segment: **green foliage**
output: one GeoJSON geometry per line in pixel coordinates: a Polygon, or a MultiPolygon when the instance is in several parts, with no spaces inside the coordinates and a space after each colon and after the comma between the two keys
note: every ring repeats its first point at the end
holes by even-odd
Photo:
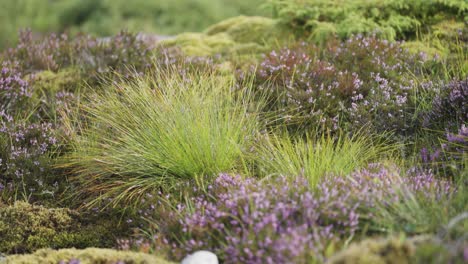
{"type": "Polygon", "coordinates": [[[301,138],[292,138],[288,135],[280,136],[271,135],[266,137],[264,141],[259,143],[255,157],[260,175],[280,174],[289,177],[295,177],[299,176],[306,177],[311,186],[315,187],[320,180],[327,175],[346,175],[389,153],[391,146],[386,146],[370,138],[358,134],[350,138],[344,135],[333,138],[330,136],[306,136],[305,139],[301,138]]]}
{"type": "Polygon", "coordinates": [[[0,206],[0,237],[2,238],[0,242],[0,252],[9,254],[12,253],[24,253],[31,252],[37,249],[48,247],[53,248],[77,247],[81,248],[99,245],[109,245],[110,240],[103,244],[101,240],[106,234],[106,230],[95,228],[90,228],[90,226],[82,226],[79,221],[80,217],[77,212],[64,208],[51,209],[40,206],[36,206],[23,202],[16,202],[13,206],[0,206]]]}
{"type": "Polygon", "coordinates": [[[208,28],[202,33],[185,33],[179,35],[172,39],[162,41],[163,46],[176,47],[180,47],[185,54],[198,56],[219,55],[257,55],[265,51],[272,45],[288,40],[289,34],[285,28],[273,19],[262,17],[255,17],[239,16],[224,20],[208,28]]]}
{"type": "Polygon", "coordinates": [[[210,25],[229,17],[240,15],[257,15],[266,14],[259,7],[264,0],[176,0],[136,0],[129,4],[124,0],[69,0],[65,1],[33,0],[25,0],[11,1],[2,1],[0,12],[0,23],[4,26],[0,36],[0,49],[15,42],[16,32],[20,29],[28,27],[35,31],[43,33],[70,31],[74,33],[81,31],[100,36],[107,36],[116,34],[122,29],[127,29],[132,32],[141,32],[161,34],[173,34],[190,31],[201,31],[210,25]]]}
{"type": "Polygon", "coordinates": [[[431,237],[427,236],[420,236],[418,237],[409,238],[401,237],[377,238],[370,238],[358,243],[351,244],[349,247],[330,258],[327,263],[332,264],[401,264],[408,264],[412,263],[412,257],[414,256],[417,245],[424,242],[431,241],[431,237]]]}
{"type": "Polygon", "coordinates": [[[109,249],[91,248],[81,250],[77,249],[65,249],[57,250],[45,249],[39,250],[32,254],[26,255],[14,255],[8,256],[4,262],[6,264],[48,264],[65,263],[78,263],[85,264],[108,263],[122,263],[145,264],[168,264],[172,263],[154,255],[125,251],[120,251],[109,249]]]}
{"type": "Polygon", "coordinates": [[[78,175],[82,190],[107,197],[117,197],[116,202],[122,199],[134,201],[147,191],[161,188],[167,191],[177,182],[194,180],[204,176],[210,177],[222,171],[231,171],[242,166],[242,153],[250,144],[259,125],[256,114],[256,107],[252,100],[250,84],[241,93],[233,92],[235,83],[232,77],[200,72],[194,73],[173,71],[112,86],[102,93],[93,95],[91,104],[84,107],[84,114],[90,123],[82,126],[72,143],[73,152],[65,159],[63,166],[69,168],[78,175]]]}
{"type": "Polygon", "coordinates": [[[365,34],[376,33],[388,40],[414,38],[419,31],[427,32],[431,30],[431,26],[447,19],[460,21],[467,20],[468,3],[463,0],[414,0],[410,1],[396,0],[343,0],[339,1],[317,0],[270,0],[269,4],[280,19],[299,33],[308,35],[316,41],[321,42],[325,41],[328,36],[336,33],[342,38],[346,38],[352,35],[361,33],[365,34]]]}
{"type": "MultiPolygon", "coordinates": [[[[403,198],[399,200],[395,200],[392,204],[385,201],[378,202],[370,209],[371,215],[368,220],[371,222],[370,229],[388,233],[403,232],[407,234],[416,234],[435,233],[439,231],[441,227],[449,224],[452,218],[467,211],[468,196],[466,194],[466,187],[463,178],[465,172],[460,172],[461,175],[456,175],[460,179],[457,183],[453,184],[453,191],[449,187],[452,182],[446,181],[437,181],[423,180],[424,175],[429,175],[431,173],[419,172],[419,175],[413,175],[409,173],[406,175],[399,175],[396,173],[390,176],[396,184],[403,181],[403,177],[413,177],[414,181],[419,181],[419,185],[424,185],[427,190],[423,193],[417,193],[402,185],[394,189],[394,193],[403,198]]],[[[451,231],[460,234],[466,233],[466,229],[461,228],[458,226],[451,231]]],[[[426,179],[437,179],[433,176],[426,179]]]]}

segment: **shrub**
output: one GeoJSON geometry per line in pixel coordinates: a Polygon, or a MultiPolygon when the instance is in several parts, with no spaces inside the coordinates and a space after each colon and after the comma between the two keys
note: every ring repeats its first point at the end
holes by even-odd
{"type": "Polygon", "coordinates": [[[106,40],[100,40],[94,37],[82,34],[72,38],[66,34],[57,35],[51,34],[41,39],[35,39],[30,30],[25,30],[20,32],[19,42],[17,46],[8,50],[4,56],[10,60],[19,62],[22,70],[27,73],[44,70],[48,70],[56,72],[60,69],[70,66],[74,66],[80,69],[87,75],[94,77],[99,73],[100,74],[116,71],[122,74],[129,74],[133,71],[140,72],[152,65],[151,56],[151,46],[143,40],[137,38],[135,34],[122,31],[106,40]]]}
{"type": "Polygon", "coordinates": [[[420,156],[423,167],[433,170],[442,175],[449,176],[455,176],[464,171],[464,169],[468,168],[468,127],[462,124],[457,134],[453,133],[447,132],[446,139],[441,141],[440,147],[424,148],[421,149],[420,156]]]}
{"type": "Polygon", "coordinates": [[[17,202],[12,206],[0,206],[0,235],[3,239],[0,242],[0,252],[8,254],[17,253],[27,253],[38,249],[47,247],[54,248],[78,247],[82,248],[90,246],[109,245],[110,240],[102,244],[102,240],[109,239],[109,233],[102,228],[80,225],[81,218],[77,212],[62,208],[51,209],[40,206],[36,206],[23,202],[17,202]]]}
{"type": "Polygon", "coordinates": [[[468,123],[468,107],[466,103],[468,100],[468,77],[464,80],[455,80],[446,85],[444,85],[438,95],[434,98],[431,110],[424,115],[424,126],[433,129],[447,129],[452,130],[459,127],[460,125],[468,123]]]}
{"type": "Polygon", "coordinates": [[[354,34],[371,34],[377,32],[384,38],[391,40],[415,37],[419,31],[426,32],[430,30],[432,26],[444,20],[451,20],[462,21],[467,19],[466,14],[468,6],[464,0],[435,0],[431,1],[419,0],[407,2],[398,0],[382,1],[377,0],[369,1],[345,1],[301,0],[270,0],[269,3],[276,12],[276,16],[288,25],[300,33],[308,35],[316,41],[325,41],[329,37],[336,34],[342,38],[347,38],[354,34]]]}
{"type": "MultiPolygon", "coordinates": [[[[401,177],[398,171],[375,164],[366,169],[360,170],[346,177],[325,177],[314,190],[310,189],[307,180],[299,177],[293,182],[283,177],[278,177],[260,181],[251,178],[243,179],[239,176],[221,174],[206,191],[177,206],[162,207],[153,203],[140,213],[141,217],[150,221],[153,225],[144,229],[147,233],[156,235],[148,239],[155,245],[155,250],[168,249],[177,259],[197,249],[208,249],[219,255],[224,263],[300,263],[313,259],[321,261],[334,248],[341,247],[340,240],[350,238],[361,231],[375,233],[392,231],[382,228],[381,218],[374,218],[379,213],[371,209],[379,205],[391,206],[407,198],[408,191],[423,202],[434,200],[441,203],[448,198],[453,189],[449,183],[437,180],[431,174],[419,174],[414,177],[401,177]]],[[[399,218],[393,223],[400,223],[404,226],[409,219],[399,218]]],[[[425,227],[412,232],[425,232],[425,227]]]]}
{"type": "Polygon", "coordinates": [[[415,110],[418,98],[413,97],[417,89],[417,82],[408,74],[409,70],[419,76],[422,72],[420,65],[423,60],[419,57],[412,56],[403,51],[398,43],[392,43],[371,37],[356,36],[344,42],[330,42],[323,50],[314,45],[304,43],[267,54],[256,71],[256,78],[259,88],[266,91],[270,98],[267,110],[277,113],[277,119],[280,124],[286,124],[290,130],[302,132],[319,126],[325,130],[335,131],[341,128],[358,130],[365,124],[369,125],[368,130],[376,132],[393,131],[403,135],[412,134],[418,123],[415,119],[415,110]]]}
{"type": "Polygon", "coordinates": [[[285,176],[299,176],[306,177],[312,187],[316,186],[320,179],[330,174],[339,175],[345,175],[354,171],[359,168],[365,167],[368,163],[388,154],[392,147],[381,144],[374,144],[374,140],[358,134],[351,138],[344,135],[333,138],[329,135],[324,135],[316,137],[307,135],[305,139],[299,138],[292,138],[288,135],[280,137],[273,135],[267,136],[265,140],[260,143],[254,154],[257,165],[260,175],[268,175],[277,174],[285,176]]]}
{"type": "MultiPolygon", "coordinates": [[[[0,183],[4,186],[9,186],[8,191],[13,194],[19,193],[27,197],[31,194],[42,196],[56,193],[57,185],[53,177],[49,177],[51,160],[50,156],[52,151],[57,147],[58,143],[54,129],[54,125],[46,120],[42,120],[42,114],[35,109],[41,109],[41,101],[34,97],[35,92],[33,88],[34,79],[25,77],[23,72],[19,70],[17,65],[7,61],[3,63],[3,67],[0,77],[0,171],[1,176],[0,183]]],[[[58,98],[57,102],[65,102],[58,98]]]]}
{"type": "Polygon", "coordinates": [[[220,171],[231,171],[235,169],[242,169],[242,153],[251,143],[258,125],[256,107],[253,101],[249,85],[240,94],[233,91],[235,83],[231,77],[221,76],[214,73],[179,73],[174,71],[170,73],[161,73],[149,78],[141,78],[133,82],[123,83],[110,87],[105,91],[92,96],[92,103],[83,110],[90,122],[81,130],[72,143],[73,152],[68,155],[63,164],[77,174],[83,190],[90,191],[105,197],[114,197],[135,200],[147,191],[161,188],[168,191],[175,182],[197,178],[201,184],[204,176],[210,177],[220,171]]]}
{"type": "Polygon", "coordinates": [[[142,253],[119,251],[110,249],[96,248],[81,249],[83,250],[75,249],[63,249],[59,250],[43,249],[39,250],[32,254],[24,255],[11,255],[6,258],[5,263],[10,264],[67,264],[78,263],[82,264],[105,263],[113,264],[122,263],[149,264],[168,264],[172,263],[165,260],[159,257],[142,253]]]}
{"type": "Polygon", "coordinates": [[[352,193],[356,192],[360,203],[362,205],[360,213],[361,217],[360,225],[371,233],[380,233],[405,232],[409,234],[422,234],[436,231],[440,224],[448,222],[452,216],[460,213],[461,208],[451,203],[457,202],[457,187],[449,181],[439,179],[431,173],[417,170],[405,172],[393,167],[372,164],[367,168],[351,174],[351,180],[334,179],[333,183],[340,190],[345,190],[352,193]]]}

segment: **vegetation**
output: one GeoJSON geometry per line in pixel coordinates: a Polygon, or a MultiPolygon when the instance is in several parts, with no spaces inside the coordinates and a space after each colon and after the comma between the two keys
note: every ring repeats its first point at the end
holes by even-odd
{"type": "Polygon", "coordinates": [[[179,181],[195,179],[203,181],[221,171],[231,171],[237,168],[242,170],[243,152],[251,145],[258,127],[257,111],[248,85],[241,94],[235,94],[233,77],[201,73],[180,75],[175,70],[155,76],[117,85],[118,89],[113,86],[93,98],[91,102],[84,110],[90,124],[80,127],[72,146],[73,151],[65,157],[64,166],[79,174],[82,189],[100,193],[104,192],[104,197],[121,198],[139,198],[147,192],[158,189],[168,191],[179,181]]]}
{"type": "Polygon", "coordinates": [[[340,175],[346,175],[360,168],[364,167],[370,162],[378,161],[379,158],[384,159],[385,154],[390,154],[391,147],[378,143],[374,143],[372,139],[357,135],[351,138],[344,136],[339,136],[335,139],[329,136],[323,136],[314,139],[313,136],[308,136],[304,139],[299,138],[295,139],[288,135],[282,136],[271,135],[266,137],[265,142],[259,145],[258,149],[255,153],[259,175],[273,175],[277,174],[287,176],[299,176],[306,177],[312,187],[316,186],[321,180],[321,178],[331,174],[340,175]]]}
{"type": "Polygon", "coordinates": [[[0,22],[7,26],[0,34],[0,53],[0,263],[166,263],[180,260],[197,249],[214,251],[223,263],[467,263],[468,177],[468,48],[467,5],[462,0],[400,1],[324,1],[318,0],[224,1],[136,1],[130,5],[123,1],[36,1],[6,1],[0,12],[0,22]],[[18,40],[12,37],[18,25],[33,28],[20,31],[18,40]],[[162,39],[152,34],[178,34],[162,39]]]}
{"type": "Polygon", "coordinates": [[[2,24],[6,25],[0,36],[0,48],[13,44],[17,30],[24,28],[30,28],[36,32],[41,33],[60,32],[69,31],[74,33],[82,31],[98,36],[106,37],[117,34],[120,30],[125,29],[134,32],[141,32],[168,35],[184,32],[201,31],[207,27],[224,19],[239,15],[254,15],[269,14],[266,10],[260,8],[261,0],[250,1],[242,0],[199,0],[195,1],[183,0],[171,1],[139,0],[130,5],[126,1],[96,0],[70,0],[66,1],[30,0],[21,0],[19,1],[7,1],[3,3],[0,15],[2,24]]]}
{"type": "Polygon", "coordinates": [[[23,202],[17,202],[11,206],[4,206],[0,207],[0,234],[2,238],[0,245],[0,252],[12,254],[27,253],[43,248],[64,248],[71,247],[84,248],[99,245],[110,244],[106,241],[113,236],[110,233],[103,225],[99,226],[95,226],[85,225],[81,216],[76,212],[66,208],[61,208],[51,209],[40,206],[36,206],[23,202]]]}
{"type": "Polygon", "coordinates": [[[67,249],[57,250],[45,249],[39,250],[32,254],[22,255],[12,255],[5,259],[5,263],[24,264],[36,264],[42,263],[46,264],[65,263],[69,264],[74,263],[92,264],[93,263],[130,263],[147,264],[151,263],[158,264],[167,264],[171,263],[158,257],[143,253],[130,252],[111,250],[113,249],[90,248],[81,250],[75,249],[67,249]]]}

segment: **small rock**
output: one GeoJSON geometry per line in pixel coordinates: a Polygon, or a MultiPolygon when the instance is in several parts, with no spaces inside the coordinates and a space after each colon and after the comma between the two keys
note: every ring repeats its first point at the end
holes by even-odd
{"type": "Polygon", "coordinates": [[[187,256],[182,260],[181,264],[219,264],[217,256],[213,253],[209,251],[197,251],[187,256]]]}

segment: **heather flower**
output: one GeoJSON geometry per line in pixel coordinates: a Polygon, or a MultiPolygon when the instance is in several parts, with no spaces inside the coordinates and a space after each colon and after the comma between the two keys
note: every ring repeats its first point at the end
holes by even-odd
{"type": "Polygon", "coordinates": [[[451,130],[463,124],[468,123],[468,107],[466,102],[468,101],[468,78],[463,80],[455,80],[443,86],[441,92],[433,99],[431,110],[426,113],[423,118],[423,123],[426,127],[438,129],[447,129],[451,130]]]}
{"type": "Polygon", "coordinates": [[[404,74],[409,69],[417,72],[419,65],[419,57],[410,55],[401,48],[399,43],[392,43],[372,37],[355,36],[344,42],[330,41],[324,49],[320,49],[312,44],[304,43],[273,51],[266,55],[255,72],[259,90],[263,90],[271,100],[265,111],[273,111],[279,117],[275,123],[285,124],[294,130],[306,130],[310,128],[319,127],[325,130],[335,131],[341,128],[359,130],[363,125],[368,124],[370,128],[378,132],[387,131],[395,131],[402,135],[410,134],[415,129],[412,124],[418,125],[413,119],[414,100],[410,96],[416,86],[411,77],[404,74]]]}
{"type": "Polygon", "coordinates": [[[421,149],[420,154],[421,160],[423,167],[434,170],[440,174],[448,176],[456,175],[466,167],[467,165],[468,141],[468,129],[464,123],[458,130],[458,133],[446,132],[446,139],[438,146],[432,146],[431,151],[429,148],[425,147],[421,149]]]}
{"type": "Polygon", "coordinates": [[[190,203],[180,205],[164,219],[178,219],[173,221],[156,221],[160,234],[166,239],[158,246],[168,246],[176,257],[181,257],[190,252],[202,249],[213,251],[226,263],[282,263],[301,262],[312,259],[324,260],[324,251],[330,243],[336,243],[340,240],[352,236],[367,224],[378,227],[378,223],[371,222],[376,205],[397,203],[414,196],[422,200],[442,199],[454,191],[449,182],[438,180],[432,174],[419,172],[403,177],[398,169],[372,163],[368,168],[356,172],[346,177],[328,176],[312,191],[304,178],[299,178],[293,182],[281,177],[264,181],[225,174],[220,174],[208,192],[192,198],[190,203]]]}

